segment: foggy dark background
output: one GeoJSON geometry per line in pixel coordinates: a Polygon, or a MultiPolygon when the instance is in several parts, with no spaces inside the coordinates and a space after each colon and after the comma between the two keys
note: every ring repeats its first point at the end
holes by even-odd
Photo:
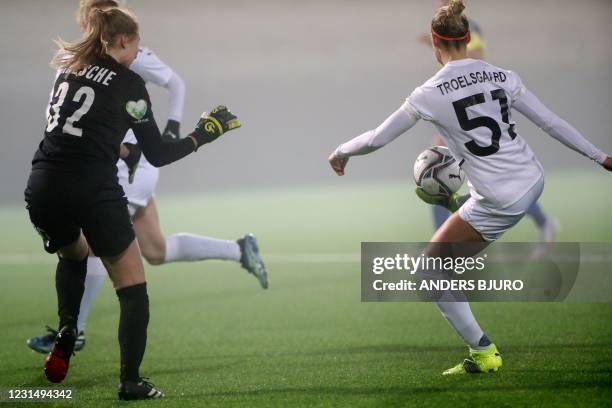
{"type": "MultiPolygon", "coordinates": [[[[196,192],[246,188],[297,187],[301,185],[343,182],[333,176],[326,158],[338,144],[381,123],[413,89],[435,73],[437,67],[430,50],[415,40],[426,29],[435,9],[435,1],[194,1],[128,0],[127,5],[140,18],[142,43],[150,48],[184,78],[188,88],[181,134],[189,133],[201,112],[219,103],[227,104],[240,118],[244,126],[185,159],[162,170],[158,193],[196,192]]],[[[611,66],[612,0],[569,0],[517,1],[469,0],[467,14],[481,25],[487,44],[487,61],[518,72],[526,85],[554,111],[578,128],[585,136],[608,153],[612,153],[611,66]]],[[[75,39],[80,35],[73,17],[78,1],[42,0],[1,0],[0,5],[0,123],[2,131],[0,150],[0,203],[20,203],[28,174],[31,157],[42,136],[46,121],[44,114],[55,71],[47,65],[54,52],[53,38],[75,39]]],[[[412,163],[417,154],[429,145],[435,129],[423,122],[392,144],[369,157],[350,160],[346,178],[354,182],[411,178],[412,163]]],[[[593,163],[567,149],[515,114],[519,133],[527,139],[548,172],[594,170],[593,163]]],[[[167,92],[149,85],[158,124],[162,129],[166,122],[167,92]]]]}

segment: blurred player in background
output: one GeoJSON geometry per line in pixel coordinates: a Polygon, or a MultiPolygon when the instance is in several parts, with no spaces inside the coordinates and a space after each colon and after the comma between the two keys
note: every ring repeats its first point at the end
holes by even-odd
{"type": "MultiPolygon", "coordinates": [[[[557,220],[545,213],[541,205],[537,201],[531,205],[527,211],[527,215],[531,217],[539,231],[539,240],[540,244],[533,255],[535,257],[542,256],[546,251],[549,244],[555,241],[558,225],[557,220]]],[[[472,19],[468,18],[468,22],[470,27],[471,37],[470,41],[467,46],[467,54],[468,58],[484,60],[485,58],[486,45],[483,34],[481,29],[472,19]]],[[[437,230],[451,214],[444,206],[434,205],[432,209],[434,224],[434,230],[437,230]]],[[[419,42],[430,47],[432,46],[431,37],[431,33],[423,33],[418,38],[419,42]]],[[[433,146],[445,146],[444,142],[440,136],[436,135],[433,141],[433,146]]],[[[438,8],[449,5],[449,0],[437,0],[438,8]]]]}
{"type": "MultiPolygon", "coordinates": [[[[158,180],[159,169],[151,165],[142,154],[133,132],[129,130],[125,137],[121,149],[122,160],[117,161],[117,176],[128,200],[128,207],[142,254],[149,264],[156,265],[172,262],[218,259],[235,261],[257,278],[264,289],[268,286],[266,269],[260,256],[255,236],[249,233],[236,241],[217,239],[185,233],[174,234],[165,238],[161,230],[154,194],[158,180]]],[[[137,56],[130,68],[146,81],[167,89],[169,93],[169,118],[162,136],[167,141],[179,140],[179,130],[184,106],[185,88],[183,80],[146,47],[139,47],[137,56]]],[[[106,269],[98,257],[91,256],[88,260],[84,295],[82,299],[78,321],[79,334],[74,351],[80,351],[85,345],[85,328],[91,305],[102,287],[106,274],[106,269]]],[[[88,17],[93,9],[109,10],[120,6],[115,0],[81,0],[76,16],[78,24],[83,32],[87,31],[88,17]]],[[[26,343],[31,349],[43,353],[49,353],[54,344],[57,331],[47,325],[48,334],[29,338],[26,343]]]]}
{"type": "MultiPolygon", "coordinates": [[[[465,7],[462,0],[451,0],[449,4],[438,9],[431,23],[432,44],[436,59],[443,67],[435,75],[413,91],[402,106],[377,127],[337,147],[328,160],[337,175],[342,175],[350,157],[370,153],[386,145],[411,128],[421,119],[432,122],[467,176],[471,193],[463,198],[456,193],[446,200],[427,195],[422,189],[417,188],[417,195],[430,204],[441,204],[454,212],[432,236],[428,250],[439,251],[440,243],[477,243],[480,250],[499,238],[519,221],[537,200],[544,188],[544,175],[543,168],[526,142],[516,131],[509,109],[514,108],[551,136],[612,172],[612,159],[593,145],[568,123],[549,110],[525,87],[517,74],[468,57],[467,48],[470,38],[469,24],[463,13],[465,7]]],[[[480,327],[465,299],[460,300],[450,291],[441,291],[434,300],[446,320],[469,347],[469,358],[442,373],[448,375],[497,371],[503,365],[500,353],[480,327]]],[[[441,256],[430,252],[429,256],[441,256]]]]}

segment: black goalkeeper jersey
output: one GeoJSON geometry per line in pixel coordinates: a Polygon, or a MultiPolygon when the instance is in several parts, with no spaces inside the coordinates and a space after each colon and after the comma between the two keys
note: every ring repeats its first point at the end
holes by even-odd
{"type": "Polygon", "coordinates": [[[129,128],[133,130],[145,156],[151,164],[158,167],[172,162],[194,151],[193,141],[186,139],[171,143],[163,143],[153,116],[150,99],[142,78],[110,57],[105,56],[100,58],[93,64],[76,73],[60,73],[55,81],[48,110],[48,123],[42,140],[32,162],[34,169],[44,169],[81,172],[88,169],[93,171],[102,168],[116,175],[116,163],[119,158],[120,145],[129,128]]]}

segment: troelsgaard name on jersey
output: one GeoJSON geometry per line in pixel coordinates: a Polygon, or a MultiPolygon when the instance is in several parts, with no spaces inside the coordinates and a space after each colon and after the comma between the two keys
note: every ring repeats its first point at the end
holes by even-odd
{"type": "Polygon", "coordinates": [[[441,95],[445,95],[455,90],[468,87],[475,84],[487,82],[500,82],[502,83],[506,81],[507,77],[505,73],[501,71],[493,72],[479,71],[477,72],[471,72],[468,74],[459,76],[448,81],[440,83],[437,87],[440,91],[441,95]]]}

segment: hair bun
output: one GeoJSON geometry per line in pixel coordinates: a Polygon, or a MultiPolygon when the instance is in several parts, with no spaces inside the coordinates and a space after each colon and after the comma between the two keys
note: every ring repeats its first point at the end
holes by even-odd
{"type": "Polygon", "coordinates": [[[465,9],[466,8],[464,3],[463,0],[451,0],[448,6],[448,9],[451,14],[457,16],[461,15],[462,13],[465,9]]]}

